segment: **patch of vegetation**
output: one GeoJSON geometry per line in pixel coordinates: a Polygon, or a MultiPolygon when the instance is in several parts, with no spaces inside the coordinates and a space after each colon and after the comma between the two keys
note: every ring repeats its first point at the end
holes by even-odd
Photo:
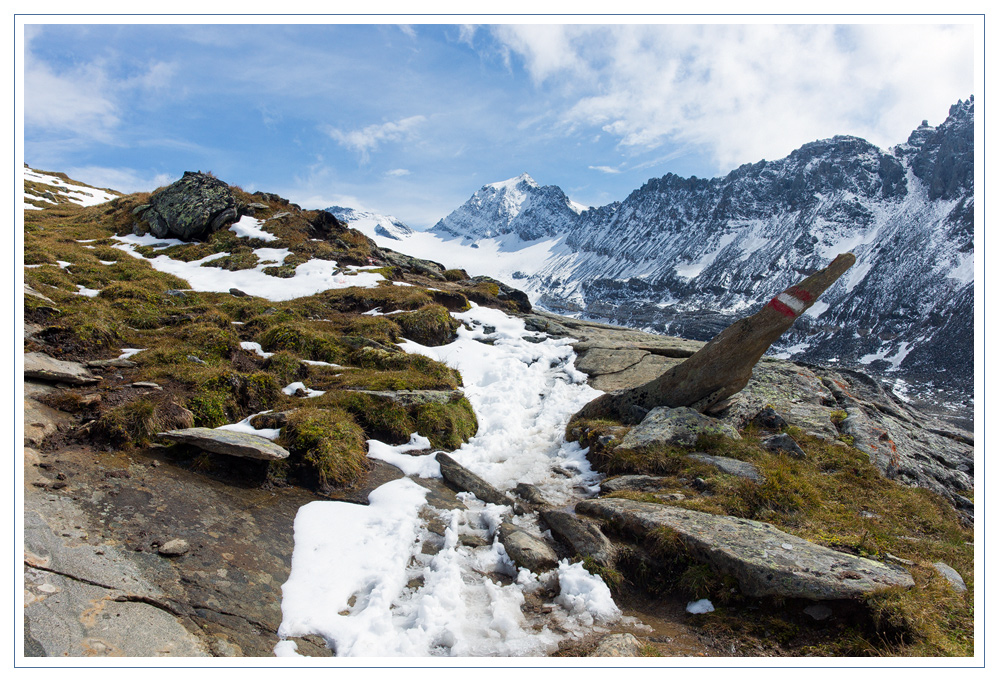
{"type": "Polygon", "coordinates": [[[370,468],[365,449],[365,434],[345,410],[305,408],[291,412],[278,442],[289,450],[292,463],[299,462],[307,466],[321,488],[352,485],[370,468]]]}
{"type": "Polygon", "coordinates": [[[429,304],[415,311],[396,315],[392,320],[402,329],[402,336],[426,346],[437,346],[445,344],[453,340],[460,323],[451,316],[447,308],[439,304],[429,304]]]}

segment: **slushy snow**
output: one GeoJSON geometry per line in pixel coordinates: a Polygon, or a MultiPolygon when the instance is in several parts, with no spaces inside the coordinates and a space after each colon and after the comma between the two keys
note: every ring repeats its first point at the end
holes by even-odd
{"type": "MultiPolygon", "coordinates": [[[[320,501],[302,507],[295,521],[295,540],[290,577],[283,587],[282,620],[275,655],[297,656],[296,647],[286,639],[311,634],[322,636],[338,656],[538,656],[553,652],[564,638],[578,636],[622,618],[605,583],[578,564],[562,561],[556,569],[539,575],[515,567],[495,534],[509,508],[481,502],[470,493],[458,494],[468,509],[444,510],[424,507],[425,489],[408,477],[381,486],[370,494],[368,506],[320,501]],[[558,594],[547,615],[530,617],[521,611],[526,593],[558,585],[558,594]],[[427,530],[423,517],[434,517],[445,526],[444,538],[427,530]],[[479,547],[464,546],[458,538],[469,533],[489,542],[479,547]]],[[[464,391],[479,418],[479,432],[451,456],[498,488],[507,489],[522,481],[536,484],[554,505],[567,505],[595,490],[598,480],[579,445],[564,442],[563,431],[568,418],[598,394],[572,365],[575,355],[568,340],[540,339],[525,330],[524,322],[496,310],[474,306],[469,312],[453,315],[464,323],[454,343],[430,348],[408,341],[400,345],[406,350],[439,359],[463,373],[464,391]]],[[[440,469],[432,454],[411,455],[429,449],[429,439],[414,433],[408,443],[397,447],[369,440],[369,456],[392,463],[412,477],[440,477],[440,469]]],[[[523,515],[513,521],[538,533],[535,515],[523,515]]]]}

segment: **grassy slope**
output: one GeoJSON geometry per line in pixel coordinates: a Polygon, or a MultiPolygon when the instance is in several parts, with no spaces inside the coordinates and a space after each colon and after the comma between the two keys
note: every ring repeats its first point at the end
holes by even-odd
{"type": "MultiPolygon", "coordinates": [[[[447,312],[469,308],[465,292],[482,301],[482,283],[416,274],[381,261],[385,275],[413,286],[385,284],[373,289],[348,288],[278,303],[259,298],[187,291],[187,283],[115,248],[112,236],[132,230],[132,209],[148,200],[148,194],[135,194],[89,209],[67,204],[25,213],[25,262],[24,281],[55,304],[25,294],[25,320],[43,329],[25,344],[25,351],[42,351],[57,358],[82,361],[115,358],[123,347],[146,349],[132,358],[137,368],[103,370],[104,381],[94,389],[67,390],[49,400],[76,413],[90,426],[79,437],[122,449],[146,446],[161,429],[193,425],[211,427],[234,422],[256,412],[301,410],[290,415],[282,439],[293,455],[288,463],[271,466],[267,475],[276,481],[291,480],[318,488],[352,485],[366,471],[365,438],[404,443],[415,430],[428,435],[434,448],[455,448],[476,432],[476,417],[465,399],[408,408],[346,390],[455,389],[462,385],[459,373],[425,357],[406,354],[393,345],[403,336],[429,343],[445,343],[458,327],[447,312]],[[279,390],[295,380],[328,393],[310,400],[286,395],[279,390]],[[256,341],[275,355],[266,360],[240,348],[240,341],[256,341]],[[138,380],[155,381],[165,389],[161,392],[139,392],[128,385],[138,380]],[[364,316],[359,313],[375,308],[407,311],[391,316],[364,316]],[[302,363],[302,359],[335,363],[348,369],[302,363]],[[79,286],[100,291],[94,298],[78,295],[79,286]]],[[[368,239],[353,230],[337,229],[321,241],[311,240],[313,213],[276,200],[257,212],[258,219],[288,213],[267,226],[280,239],[266,243],[238,238],[228,230],[219,231],[204,242],[165,249],[174,258],[192,259],[228,250],[228,268],[253,267],[251,249],[264,246],[289,249],[293,254],[271,274],[288,276],[297,264],[312,258],[335,260],[341,265],[380,263],[380,254],[368,239]]],[[[222,459],[198,466],[223,466],[222,459]]],[[[242,196],[247,203],[260,198],[242,196]]]]}

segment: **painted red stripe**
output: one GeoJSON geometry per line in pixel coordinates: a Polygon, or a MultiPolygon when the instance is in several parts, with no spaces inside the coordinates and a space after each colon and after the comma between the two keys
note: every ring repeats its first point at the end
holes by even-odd
{"type": "Polygon", "coordinates": [[[796,286],[795,286],[785,291],[785,292],[806,303],[810,303],[814,298],[809,292],[796,286]]]}
{"type": "Polygon", "coordinates": [[[786,317],[796,318],[796,314],[795,311],[785,304],[780,302],[776,297],[769,302],[768,306],[774,309],[786,317]]]}

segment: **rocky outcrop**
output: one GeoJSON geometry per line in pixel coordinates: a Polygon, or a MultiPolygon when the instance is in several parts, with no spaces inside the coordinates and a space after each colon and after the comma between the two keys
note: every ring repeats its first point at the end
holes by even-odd
{"type": "Polygon", "coordinates": [[[586,500],[577,505],[578,512],[599,517],[642,537],[663,527],[677,533],[684,547],[696,560],[708,563],[716,571],[733,576],[738,582],[743,594],[753,597],[770,596],[819,600],[857,598],[876,590],[891,587],[913,587],[913,578],[903,569],[832,550],[786,533],[767,523],[726,516],[720,516],[662,505],[619,499],[586,500]]]}
{"type": "Polygon", "coordinates": [[[136,215],[147,224],[151,234],[158,238],[174,238],[185,240],[204,238],[207,234],[237,221],[241,214],[235,194],[227,184],[208,174],[197,172],[185,172],[182,178],[156,193],[150,199],[150,203],[136,209],[136,215]]]}
{"type": "Polygon", "coordinates": [[[635,421],[635,406],[647,410],[660,406],[673,407],[687,406],[705,412],[724,404],[729,397],[743,389],[752,375],[753,368],[768,349],[855,261],[854,254],[846,253],[838,256],[830,265],[777,295],[757,313],[732,324],[686,360],[672,367],[657,378],[640,386],[598,397],[577,414],[581,417],[611,417],[635,421]]]}
{"type": "Polygon", "coordinates": [[[618,447],[624,449],[642,448],[657,445],[671,445],[694,446],[701,435],[719,435],[734,439],[740,439],[738,432],[730,425],[702,414],[688,407],[674,408],[661,407],[650,410],[638,425],[627,434],[618,447]]]}
{"type": "Polygon", "coordinates": [[[195,427],[158,433],[158,437],[174,442],[193,446],[209,452],[259,460],[280,460],[288,458],[289,454],[287,450],[267,439],[253,434],[225,430],[195,427]]]}

